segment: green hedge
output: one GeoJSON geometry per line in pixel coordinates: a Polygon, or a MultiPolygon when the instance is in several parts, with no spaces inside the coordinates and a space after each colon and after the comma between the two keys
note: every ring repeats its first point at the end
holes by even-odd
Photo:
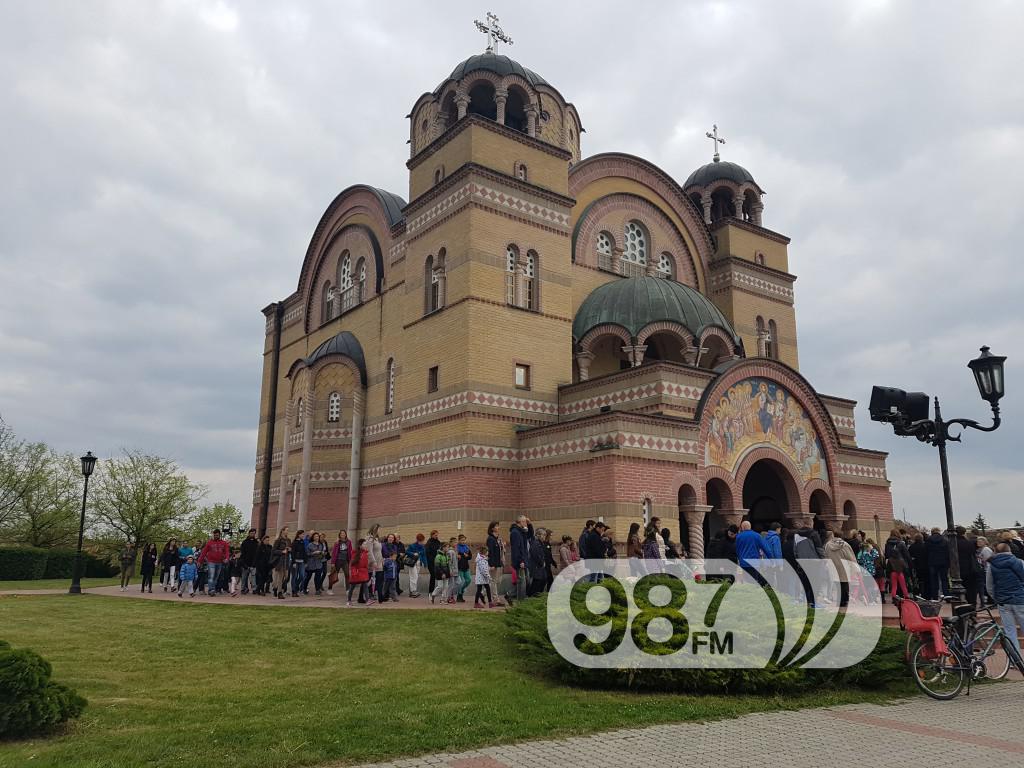
{"type": "Polygon", "coordinates": [[[907,687],[909,679],[903,658],[905,635],[899,630],[884,628],[874,651],[860,663],[850,668],[827,670],[796,668],[677,669],[669,668],[592,669],[579,667],[564,659],[553,647],[548,636],[546,595],[517,603],[504,617],[525,665],[540,670],[555,681],[585,688],[672,692],[700,694],[742,693],[747,694],[780,694],[822,689],[856,688],[882,690],[907,687]]]}
{"type": "Polygon", "coordinates": [[[51,682],[52,666],[36,653],[27,649],[12,649],[7,642],[0,640],[0,738],[31,736],[50,731],[60,724],[81,714],[87,702],[72,689],[59,683],[51,682]]]}
{"type": "MultiPolygon", "coordinates": [[[[0,580],[31,580],[47,578],[72,578],[76,550],[64,549],[47,549],[28,547],[0,547],[0,580]]],[[[83,577],[108,577],[117,573],[117,569],[107,561],[87,552],[83,552],[83,577]]]]}

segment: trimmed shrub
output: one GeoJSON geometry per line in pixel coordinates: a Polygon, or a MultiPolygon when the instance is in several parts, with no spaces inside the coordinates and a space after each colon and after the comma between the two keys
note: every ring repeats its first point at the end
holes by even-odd
{"type": "Polygon", "coordinates": [[[0,640],[0,738],[29,736],[50,731],[60,724],[81,714],[87,702],[72,689],[64,685],[51,681],[52,668],[48,661],[29,649],[11,649],[8,643],[0,640]]]}
{"type": "Polygon", "coordinates": [[[775,694],[827,689],[838,690],[846,688],[885,689],[893,684],[904,685],[908,679],[903,658],[904,634],[898,630],[884,628],[874,651],[856,666],[842,669],[807,669],[796,667],[739,668],[735,669],[670,669],[651,668],[599,669],[581,668],[564,659],[554,648],[548,636],[546,595],[518,602],[506,614],[505,619],[511,635],[528,666],[541,670],[549,677],[560,682],[584,688],[613,689],[701,694],[741,693],[746,694],[775,694]]]}
{"type": "Polygon", "coordinates": [[[0,547],[0,580],[30,580],[43,578],[46,571],[47,558],[47,550],[28,547],[0,547]]]}
{"type": "MultiPolygon", "coordinates": [[[[55,548],[47,550],[48,556],[44,578],[72,578],[75,560],[76,550],[72,549],[55,548]]],[[[116,574],[117,570],[107,560],[100,558],[90,552],[82,551],[83,577],[108,577],[116,574]]]]}

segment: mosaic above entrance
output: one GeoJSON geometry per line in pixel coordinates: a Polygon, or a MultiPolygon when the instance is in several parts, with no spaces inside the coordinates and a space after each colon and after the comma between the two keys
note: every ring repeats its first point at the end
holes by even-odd
{"type": "Polygon", "coordinates": [[[818,478],[828,483],[828,473],[820,440],[802,405],[784,388],[775,382],[760,378],[747,378],[731,387],[714,408],[705,451],[705,464],[721,466],[733,473],[740,460],[750,449],[765,446],[774,447],[789,457],[799,470],[804,482],[818,478]]]}

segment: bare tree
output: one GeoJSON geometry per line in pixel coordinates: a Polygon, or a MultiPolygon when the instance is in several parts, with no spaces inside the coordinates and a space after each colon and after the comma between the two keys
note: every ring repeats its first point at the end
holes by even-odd
{"type": "Polygon", "coordinates": [[[105,460],[98,465],[95,492],[90,491],[90,504],[101,533],[113,534],[119,538],[140,542],[160,540],[170,530],[181,527],[196,513],[198,503],[207,493],[205,486],[192,483],[173,460],[126,449],[122,457],[105,460]]]}
{"type": "Polygon", "coordinates": [[[10,427],[0,417],[0,528],[8,527],[27,494],[31,492],[41,481],[44,476],[42,469],[48,454],[47,446],[42,443],[32,443],[19,439],[10,427]]]}

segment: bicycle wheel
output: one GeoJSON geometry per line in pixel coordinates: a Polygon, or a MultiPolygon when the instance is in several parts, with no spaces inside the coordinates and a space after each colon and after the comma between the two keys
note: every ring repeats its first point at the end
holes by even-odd
{"type": "Polygon", "coordinates": [[[1011,661],[1011,655],[1013,650],[1009,645],[1009,640],[1004,636],[1000,636],[1000,643],[994,644],[988,654],[983,660],[986,679],[997,680],[1003,679],[1009,672],[1011,661]]]}
{"type": "Polygon", "coordinates": [[[931,643],[926,643],[917,647],[912,658],[911,666],[916,685],[927,695],[938,700],[950,700],[959,694],[965,682],[965,670],[958,657],[954,655],[938,656],[934,658],[925,658],[933,653],[931,643]]]}
{"type": "Polygon", "coordinates": [[[915,651],[923,644],[919,636],[913,633],[908,633],[905,645],[904,654],[904,661],[911,666],[915,651]]]}
{"type": "Polygon", "coordinates": [[[1001,639],[1003,652],[1007,655],[1008,666],[1011,662],[1021,674],[1024,674],[1024,660],[1010,639],[1004,635],[1001,639]]]}

